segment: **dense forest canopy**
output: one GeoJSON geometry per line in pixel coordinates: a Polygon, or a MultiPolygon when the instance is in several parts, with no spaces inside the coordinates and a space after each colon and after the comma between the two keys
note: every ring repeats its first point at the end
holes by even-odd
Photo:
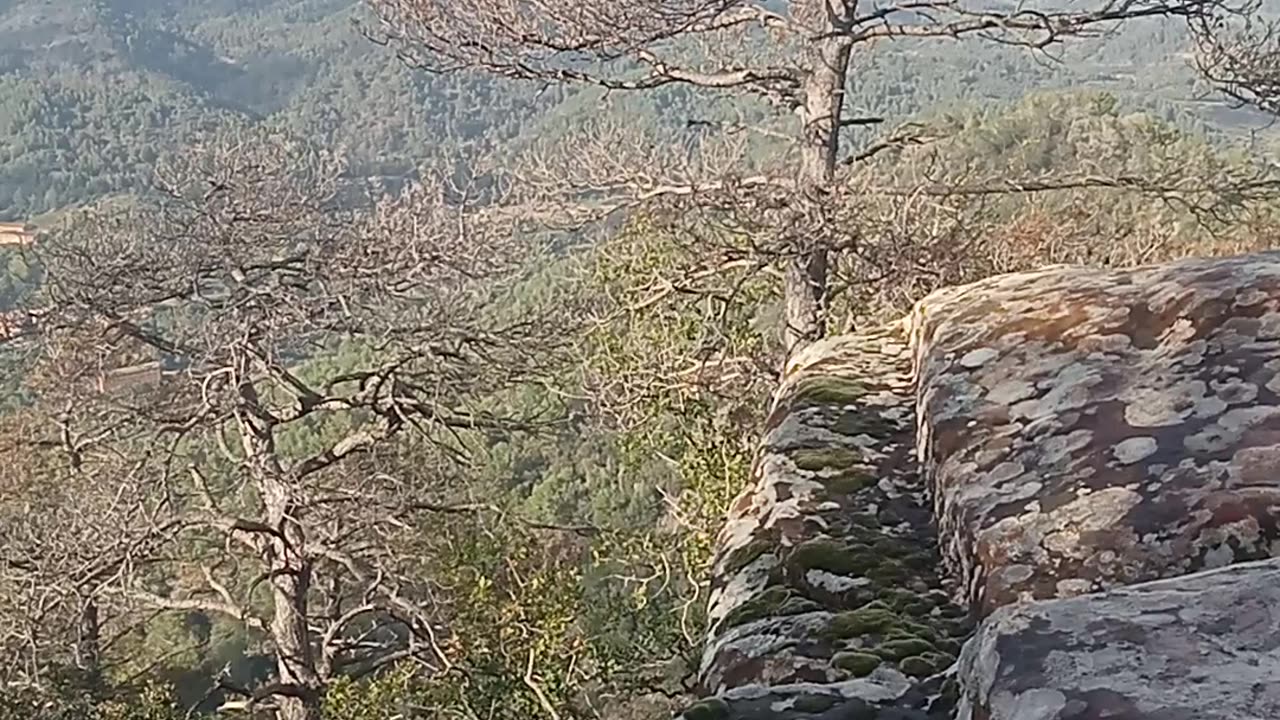
{"type": "MultiPolygon", "coordinates": [[[[0,568],[0,648],[17,658],[0,676],[0,718],[175,719],[193,713],[267,713],[306,701],[331,718],[654,719],[679,708],[694,688],[713,539],[726,508],[744,482],[780,357],[780,287],[727,180],[703,199],[627,206],[597,224],[573,223],[580,204],[538,205],[537,181],[576,161],[588,186],[582,206],[609,194],[609,169],[637,160],[713,162],[719,136],[741,180],[779,165],[794,118],[769,114],[757,99],[674,86],[637,94],[519,81],[476,72],[424,73],[376,40],[375,13],[352,0],[14,0],[0,4],[0,220],[36,223],[38,247],[0,246],[0,312],[39,317],[41,333],[0,347],[0,568]],[[305,539],[315,558],[289,555],[305,539]],[[298,621],[279,628],[282,606],[298,621]]],[[[1221,254],[1274,246],[1280,231],[1270,116],[1224,100],[1196,72],[1186,24],[1149,18],[1041,52],[972,39],[906,39],[862,46],[851,60],[849,141],[855,157],[828,203],[848,242],[832,267],[831,329],[837,332],[896,314],[933,287],[1060,261],[1126,265],[1191,254],[1221,254]]]]}
{"type": "MultiPolygon", "coordinates": [[[[466,74],[435,76],[413,72],[361,34],[371,20],[361,4],[343,0],[211,2],[150,2],[115,0],[15,0],[0,13],[0,220],[25,219],[113,193],[146,187],[149,169],[160,154],[179,148],[213,125],[244,122],[281,127],[350,153],[353,176],[394,184],[457,143],[502,143],[509,153],[535,137],[562,131],[585,110],[598,111],[603,102],[656,127],[673,127],[716,112],[705,103],[676,90],[648,98],[604,99],[590,91],[538,87],[466,74]]],[[[1087,88],[1114,93],[1126,108],[1141,109],[1190,132],[1238,136],[1267,128],[1265,119],[1208,96],[1189,68],[1186,31],[1175,22],[1154,20],[1131,24],[1118,34],[1062,48],[1057,59],[971,41],[900,43],[878,47],[856,60],[857,112],[895,123],[939,106],[1014,101],[1028,89],[1087,88]]]]}

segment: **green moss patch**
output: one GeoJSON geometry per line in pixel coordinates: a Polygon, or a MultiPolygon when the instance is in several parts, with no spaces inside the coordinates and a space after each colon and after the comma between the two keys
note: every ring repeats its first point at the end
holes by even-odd
{"type": "Polygon", "coordinates": [[[935,645],[940,638],[938,632],[932,627],[899,615],[899,622],[898,627],[908,633],[913,637],[922,638],[935,645]]]}
{"type": "Polygon", "coordinates": [[[858,410],[846,411],[836,420],[831,429],[835,432],[846,436],[867,435],[874,437],[883,437],[896,432],[899,428],[897,424],[883,417],[873,408],[867,408],[858,410]]]}
{"type": "Polygon", "coordinates": [[[832,375],[803,377],[795,385],[790,396],[790,403],[793,407],[804,406],[837,406],[854,404],[866,394],[866,386],[861,382],[848,378],[832,375]]]}
{"type": "Polygon", "coordinates": [[[849,468],[830,478],[823,479],[824,486],[829,496],[849,495],[874,484],[878,481],[875,475],[868,471],[856,468],[849,468]]]}
{"type": "Polygon", "coordinates": [[[936,605],[933,597],[902,588],[891,588],[880,593],[880,598],[896,612],[908,615],[917,616],[928,615],[936,605]]]}
{"type": "Polygon", "coordinates": [[[734,609],[725,617],[722,628],[726,629],[746,624],[767,618],[794,615],[820,610],[821,606],[812,600],[803,596],[784,586],[776,585],[766,589],[758,595],[734,609]]]}
{"type": "Polygon", "coordinates": [[[886,561],[882,561],[873,568],[867,571],[866,575],[883,586],[894,586],[902,584],[908,579],[907,569],[897,562],[887,558],[886,561]]]}
{"type": "MultiPolygon", "coordinates": [[[[905,674],[915,677],[924,677],[944,670],[954,661],[955,653],[947,652],[957,646],[951,641],[940,641],[938,632],[895,611],[885,601],[876,600],[855,610],[839,613],[832,618],[825,634],[833,640],[857,641],[858,648],[836,656],[847,654],[851,656],[847,662],[854,662],[853,656],[860,656],[857,667],[874,667],[867,658],[872,656],[879,662],[894,662],[905,674]],[[945,650],[940,649],[939,642],[945,642],[945,650]]],[[[842,665],[837,664],[841,669],[852,670],[842,665]]]]}
{"type": "Polygon", "coordinates": [[[832,662],[835,667],[850,673],[853,677],[864,677],[874,671],[882,662],[881,658],[873,654],[861,652],[840,652],[833,657],[832,662]]]}
{"type": "Polygon", "coordinates": [[[936,643],[937,651],[953,656],[958,656],[962,648],[963,643],[960,640],[948,638],[941,638],[936,643]]]}
{"type": "Polygon", "coordinates": [[[828,469],[843,470],[861,462],[862,458],[859,454],[846,448],[836,447],[828,448],[798,449],[788,455],[797,468],[801,470],[815,472],[828,469]]]}
{"type": "Polygon", "coordinates": [[[832,619],[828,628],[828,634],[836,638],[851,638],[865,635],[882,633],[891,629],[901,621],[897,614],[886,606],[878,602],[872,602],[858,609],[837,614],[832,619]]]}
{"type": "Polygon", "coordinates": [[[707,698],[695,704],[684,711],[682,715],[685,720],[728,720],[732,713],[727,702],[720,698],[707,698]]]}
{"type": "Polygon", "coordinates": [[[876,655],[891,660],[900,660],[911,656],[918,655],[935,650],[934,645],[928,641],[918,637],[912,637],[903,639],[889,640],[882,643],[875,648],[876,655]]]}
{"type": "Polygon", "coordinates": [[[795,547],[787,558],[787,564],[801,574],[809,570],[821,570],[842,575],[853,575],[865,572],[875,566],[876,560],[865,545],[845,543],[829,538],[817,538],[805,542],[795,547]]]}
{"type": "Polygon", "coordinates": [[[939,652],[931,652],[902,659],[899,665],[899,669],[908,676],[920,678],[929,676],[943,671],[954,662],[954,657],[939,652]]]}
{"type": "Polygon", "coordinates": [[[749,623],[769,616],[776,615],[778,610],[787,599],[790,594],[786,587],[775,586],[766,589],[760,594],[735,608],[724,618],[723,625],[725,629],[749,623]]]}

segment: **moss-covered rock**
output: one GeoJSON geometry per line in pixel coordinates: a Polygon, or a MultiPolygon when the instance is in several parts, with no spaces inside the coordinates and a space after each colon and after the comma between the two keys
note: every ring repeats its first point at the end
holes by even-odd
{"type": "Polygon", "coordinates": [[[909,577],[908,570],[895,559],[891,557],[885,557],[865,572],[867,576],[884,586],[895,586],[900,584],[909,577]]]}
{"type": "Polygon", "coordinates": [[[967,614],[953,619],[948,619],[944,622],[938,622],[932,623],[936,626],[948,636],[952,638],[967,638],[972,634],[975,624],[972,618],[967,614]]]}
{"type": "Polygon", "coordinates": [[[849,468],[832,477],[823,479],[824,486],[829,496],[840,496],[854,493],[877,482],[875,475],[869,471],[859,468],[849,468]]]}
{"type": "Polygon", "coordinates": [[[943,653],[935,652],[927,652],[919,655],[903,658],[899,663],[899,669],[906,675],[919,678],[929,676],[941,672],[949,667],[954,661],[954,657],[943,653]]]}
{"type": "Polygon", "coordinates": [[[963,646],[962,642],[958,640],[950,638],[943,638],[938,640],[935,644],[939,651],[954,657],[958,656],[963,646]]]}
{"type": "Polygon", "coordinates": [[[728,613],[722,623],[722,630],[746,624],[769,617],[782,617],[820,610],[823,606],[783,585],[773,585],[728,613]]]}
{"type": "Polygon", "coordinates": [[[836,705],[840,701],[836,698],[828,695],[803,695],[796,698],[791,707],[794,711],[812,714],[819,714],[824,712],[836,705]]]}
{"type": "Polygon", "coordinates": [[[727,702],[720,698],[714,697],[704,699],[685,710],[682,715],[683,720],[728,720],[731,715],[731,709],[727,702]]]}
{"type": "Polygon", "coordinates": [[[875,654],[853,651],[836,653],[831,662],[834,666],[849,673],[854,677],[862,677],[870,674],[881,664],[882,659],[875,654]]]}
{"type": "Polygon", "coordinates": [[[934,605],[926,601],[921,600],[905,603],[901,606],[900,611],[904,614],[914,617],[921,618],[929,616],[934,609],[934,605]]]}
{"type": "Polygon", "coordinates": [[[815,538],[796,546],[787,558],[787,564],[802,574],[808,570],[820,570],[845,575],[861,573],[873,568],[877,560],[865,551],[867,547],[844,543],[830,538],[815,538]]]}
{"type": "Polygon", "coordinates": [[[928,661],[920,657],[910,657],[903,660],[899,663],[899,669],[907,676],[919,678],[926,677],[930,675],[934,672],[933,667],[928,661]]]}
{"type": "Polygon", "coordinates": [[[882,555],[899,557],[912,553],[915,549],[912,544],[900,538],[880,537],[875,540],[873,547],[877,553],[882,555]]]}
{"type": "Polygon", "coordinates": [[[885,640],[908,640],[915,639],[917,636],[905,628],[899,626],[895,626],[884,631],[882,635],[885,640]]]}
{"type": "Polygon", "coordinates": [[[875,528],[877,529],[881,527],[876,514],[867,512],[852,513],[846,518],[851,528],[855,530],[864,530],[875,528]]]}
{"type": "Polygon", "coordinates": [[[901,588],[891,588],[881,592],[880,599],[896,612],[905,612],[907,607],[917,604],[932,607],[927,597],[913,591],[901,588]]]}
{"type": "Polygon", "coordinates": [[[816,472],[828,469],[845,470],[862,461],[861,456],[855,451],[841,447],[829,447],[827,448],[810,448],[798,449],[790,453],[789,457],[798,469],[806,471],[816,472]]]}
{"type": "Polygon", "coordinates": [[[752,539],[745,545],[730,552],[724,561],[724,572],[727,576],[736,573],[754,562],[762,556],[776,548],[776,540],[766,537],[752,539]]]}
{"type": "Polygon", "coordinates": [[[888,607],[878,603],[871,603],[861,608],[837,614],[832,618],[827,631],[830,636],[836,638],[850,638],[873,633],[878,633],[891,629],[902,620],[888,607]]]}
{"type": "Polygon", "coordinates": [[[938,631],[933,627],[929,625],[915,621],[909,618],[899,615],[899,622],[898,627],[908,632],[914,637],[922,638],[936,645],[937,642],[940,638],[938,631]]]}
{"type": "Polygon", "coordinates": [[[723,621],[723,628],[728,628],[746,624],[766,617],[778,615],[781,607],[788,600],[790,593],[787,588],[780,586],[774,586],[766,589],[758,595],[740,605],[727,614],[723,621]]]}
{"type": "Polygon", "coordinates": [[[886,435],[896,430],[894,423],[886,419],[872,409],[846,411],[842,414],[831,427],[834,432],[844,435],[852,436],[857,435],[867,435],[878,437],[886,435]]]}
{"type": "Polygon", "coordinates": [[[855,404],[866,394],[866,386],[862,382],[849,378],[831,375],[817,375],[803,378],[795,384],[790,394],[790,402],[793,409],[798,409],[803,406],[839,406],[855,404]]]}
{"type": "Polygon", "coordinates": [[[908,638],[889,640],[878,645],[875,649],[875,653],[881,657],[892,660],[898,660],[932,651],[936,648],[928,641],[918,637],[908,638]]]}

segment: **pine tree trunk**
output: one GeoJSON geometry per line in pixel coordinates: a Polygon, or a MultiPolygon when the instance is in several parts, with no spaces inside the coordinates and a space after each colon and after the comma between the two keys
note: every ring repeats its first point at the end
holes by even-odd
{"type": "Polygon", "coordinates": [[[306,619],[311,576],[311,563],[303,554],[305,539],[301,526],[291,516],[293,508],[287,483],[278,471],[270,471],[258,480],[264,502],[268,524],[281,530],[284,540],[276,539],[268,545],[265,559],[270,570],[273,607],[273,616],[269,628],[275,651],[277,668],[277,682],[297,692],[278,696],[278,720],[320,720],[321,684],[306,619]]]}
{"type": "Polygon", "coordinates": [[[304,567],[290,567],[291,563],[278,563],[281,572],[273,583],[274,616],[270,628],[275,647],[278,682],[298,689],[299,695],[281,695],[278,699],[279,708],[277,720],[320,720],[321,701],[320,684],[316,671],[312,648],[307,631],[305,613],[309,569],[304,567]]]}
{"type": "Polygon", "coordinates": [[[74,648],[75,664],[80,671],[88,690],[96,695],[101,689],[101,667],[100,656],[101,628],[97,602],[91,597],[82,599],[76,630],[76,640],[74,648]]]}
{"type": "MultiPolygon", "coordinates": [[[[804,103],[800,110],[802,125],[802,143],[798,183],[805,203],[824,203],[823,195],[834,179],[838,153],[845,84],[851,47],[848,41],[836,38],[819,42],[813,50],[804,90],[804,103]]],[[[828,304],[828,238],[811,235],[801,239],[800,252],[789,262],[785,272],[785,340],[788,357],[825,335],[828,304]]]]}
{"type": "MultiPolygon", "coordinates": [[[[260,549],[262,562],[270,574],[273,616],[268,628],[276,656],[277,673],[276,682],[287,690],[276,695],[278,707],[277,720],[320,720],[323,689],[307,624],[308,595],[311,579],[311,562],[306,553],[306,535],[298,519],[293,486],[278,457],[272,428],[247,411],[238,415],[241,437],[249,464],[249,472],[263,505],[263,519],[266,525],[277,530],[278,534],[262,542],[260,549]]],[[[253,408],[261,405],[256,390],[250,382],[244,382],[239,389],[246,407],[253,408]]]]}

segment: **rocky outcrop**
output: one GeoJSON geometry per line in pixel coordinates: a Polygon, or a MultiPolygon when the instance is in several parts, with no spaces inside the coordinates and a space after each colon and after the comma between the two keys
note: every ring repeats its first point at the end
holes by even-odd
{"type": "Polygon", "coordinates": [[[962,654],[958,673],[966,692],[959,711],[960,720],[1268,720],[1280,718],[1280,563],[1271,559],[1079,597],[1006,606],[991,614],[962,654]]]}
{"type": "Polygon", "coordinates": [[[709,612],[710,634],[701,669],[701,684],[715,696],[685,713],[686,720],[831,717],[865,717],[876,708],[910,709],[919,717],[947,717],[951,713],[941,682],[919,682],[951,666],[969,629],[965,612],[952,604],[942,580],[929,509],[915,459],[914,405],[907,338],[900,324],[867,333],[825,341],[796,358],[773,404],[750,487],[735,501],[719,540],[709,612]]]}
{"type": "Polygon", "coordinates": [[[775,398],[751,482],[735,504],[719,540],[701,680],[707,697],[684,714],[686,720],[951,718],[970,720],[1153,720],[1279,717],[1280,614],[1275,613],[1277,566],[1259,561],[1280,552],[1280,254],[1196,260],[1121,272],[1062,267],[996,278],[931,294],[903,321],[866,333],[825,340],[793,360],[775,398]],[[952,664],[974,620],[982,622],[958,664],[952,664]]]}
{"type": "Polygon", "coordinates": [[[982,614],[1016,600],[1069,596],[1273,555],[1280,530],[1280,258],[1257,256],[1224,260],[1198,260],[1123,272],[1068,268],[1001,277],[938,293],[919,304],[913,318],[919,386],[920,452],[932,490],[946,559],[966,588],[966,599],[982,614]]]}

